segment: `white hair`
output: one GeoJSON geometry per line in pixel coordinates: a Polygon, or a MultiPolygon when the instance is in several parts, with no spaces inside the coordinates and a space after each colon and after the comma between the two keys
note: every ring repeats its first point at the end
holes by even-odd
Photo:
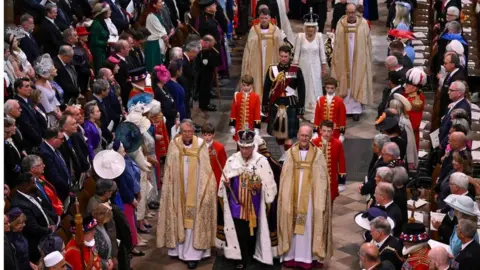
{"type": "Polygon", "coordinates": [[[463,173],[459,172],[454,172],[450,177],[450,183],[457,186],[462,189],[467,190],[468,190],[469,179],[467,175],[463,173]]]}
{"type": "Polygon", "coordinates": [[[9,114],[11,110],[13,110],[14,103],[15,104],[19,104],[18,100],[12,99],[8,99],[4,104],[4,110],[6,114],[9,114]]]}
{"type": "Polygon", "coordinates": [[[183,52],[182,48],[179,47],[175,47],[171,49],[170,54],[170,61],[176,60],[178,59],[182,59],[183,57],[183,52]]]}
{"type": "Polygon", "coordinates": [[[393,142],[388,142],[384,144],[383,148],[388,154],[392,155],[392,157],[396,159],[400,158],[400,150],[397,144],[393,142]]]}
{"type": "Polygon", "coordinates": [[[391,68],[398,66],[399,63],[397,57],[393,56],[388,56],[385,61],[386,65],[391,68]]]}
{"type": "Polygon", "coordinates": [[[456,17],[457,19],[460,15],[460,12],[458,8],[454,6],[451,6],[447,8],[447,12],[446,12],[447,14],[450,13],[456,17]]]}
{"type": "Polygon", "coordinates": [[[454,84],[456,88],[456,90],[457,90],[462,93],[465,94],[466,90],[466,88],[465,84],[461,81],[457,81],[459,80],[452,82],[452,86],[454,84]]]}

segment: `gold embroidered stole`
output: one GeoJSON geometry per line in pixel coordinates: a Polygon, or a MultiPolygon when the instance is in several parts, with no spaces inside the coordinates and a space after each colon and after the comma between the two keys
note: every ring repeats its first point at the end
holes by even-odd
{"type": "Polygon", "coordinates": [[[260,24],[254,26],[255,32],[257,33],[258,39],[258,46],[260,53],[261,58],[263,55],[262,44],[264,40],[266,41],[265,58],[264,56],[265,62],[264,64],[262,61],[262,76],[265,76],[267,70],[269,65],[272,64],[272,60],[274,56],[277,52],[273,50],[275,42],[275,35],[276,29],[275,25],[274,25],[270,23],[269,28],[267,33],[262,33],[260,24]]]}
{"type": "Polygon", "coordinates": [[[294,234],[304,234],[307,214],[308,208],[308,204],[312,187],[312,178],[311,180],[312,167],[316,153],[317,149],[314,145],[310,145],[305,161],[302,162],[298,143],[292,149],[291,153],[294,164],[294,187],[293,192],[294,214],[294,234]],[[299,193],[300,179],[300,170],[303,169],[302,182],[301,189],[299,193]],[[300,197],[300,203],[298,200],[300,197]]]}
{"type": "Polygon", "coordinates": [[[355,37],[354,38],[355,40],[353,57],[355,60],[356,52],[357,30],[359,25],[360,19],[361,18],[357,18],[357,23],[356,21],[355,25],[350,25],[347,20],[347,19],[346,15],[344,19],[341,23],[343,27],[345,44],[344,42],[345,54],[345,66],[347,69],[347,88],[350,88],[350,83],[351,74],[350,69],[349,48],[349,33],[355,33],[355,37]]]}
{"type": "Polygon", "coordinates": [[[249,186],[249,182],[252,176],[247,173],[243,173],[239,176],[238,191],[239,199],[241,204],[240,219],[244,220],[249,221],[250,235],[253,236],[254,234],[254,230],[257,226],[257,217],[255,213],[255,209],[252,200],[252,192],[249,186]]]}
{"type": "Polygon", "coordinates": [[[179,150],[180,178],[180,189],[182,209],[183,209],[184,227],[186,229],[193,229],[194,218],[195,214],[196,199],[197,191],[197,171],[199,160],[199,156],[200,150],[203,146],[203,144],[198,148],[198,138],[195,136],[193,136],[191,148],[185,148],[181,136],[179,136],[174,140],[179,150]],[[184,177],[184,158],[185,156],[189,157],[188,168],[187,193],[185,196],[184,177]]]}

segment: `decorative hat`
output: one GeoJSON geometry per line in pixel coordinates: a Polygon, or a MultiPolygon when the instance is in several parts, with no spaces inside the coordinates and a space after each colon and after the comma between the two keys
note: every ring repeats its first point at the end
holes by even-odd
{"type": "Polygon", "coordinates": [[[61,237],[55,234],[50,234],[41,238],[39,245],[39,249],[41,250],[43,254],[48,254],[55,251],[61,251],[64,244],[64,243],[61,237]]]}
{"type": "Polygon", "coordinates": [[[463,195],[458,195],[452,194],[450,195],[444,199],[444,202],[452,208],[467,215],[472,216],[480,216],[480,211],[476,202],[471,199],[470,197],[463,195]]]}
{"type": "Polygon", "coordinates": [[[85,27],[81,26],[77,26],[79,27],[76,27],[76,31],[78,36],[83,36],[88,35],[90,34],[85,27]]]}
{"type": "Polygon", "coordinates": [[[121,141],[117,138],[116,137],[112,145],[112,150],[117,151],[121,148],[119,147],[122,147],[122,145],[121,141]]]}
{"type": "Polygon", "coordinates": [[[126,122],[130,122],[134,124],[140,129],[140,133],[143,134],[148,131],[149,127],[150,129],[151,124],[150,120],[142,115],[143,114],[135,111],[133,111],[129,113],[126,118],[126,122]]]}
{"type": "Polygon", "coordinates": [[[396,5],[398,5],[406,7],[409,12],[411,9],[411,4],[405,1],[396,1],[396,3],[395,1],[396,5]]]}
{"type": "Polygon", "coordinates": [[[370,229],[370,221],[371,221],[375,218],[380,216],[386,218],[390,225],[392,230],[395,226],[395,222],[389,217],[388,217],[384,207],[372,206],[366,211],[359,212],[359,213],[355,215],[354,219],[356,224],[360,226],[362,228],[369,231],[370,229]]]}
{"type": "Polygon", "coordinates": [[[403,229],[399,239],[404,242],[417,243],[421,243],[426,242],[429,240],[429,236],[426,232],[425,227],[423,224],[417,223],[406,223],[403,227],[403,229]]]}
{"type": "Polygon", "coordinates": [[[119,64],[120,62],[120,60],[113,56],[109,56],[107,60],[112,63],[115,64],[119,64]]]}
{"type": "Polygon", "coordinates": [[[201,8],[203,9],[215,3],[215,0],[199,0],[198,3],[200,7],[201,8]]]}
{"type": "Polygon", "coordinates": [[[128,111],[131,111],[131,108],[134,106],[139,104],[144,106],[145,107],[143,113],[147,112],[150,108],[150,107],[146,105],[151,103],[153,99],[153,95],[152,95],[148,93],[138,93],[129,99],[127,103],[127,107],[128,111]]]}
{"type": "Polygon", "coordinates": [[[388,73],[388,80],[390,81],[396,85],[402,85],[404,82],[403,75],[396,71],[391,71],[389,72],[388,73]]]}
{"type": "Polygon", "coordinates": [[[427,76],[425,72],[419,68],[415,67],[407,71],[406,76],[406,84],[407,84],[419,87],[425,86],[425,85],[427,82],[427,76]]]}
{"type": "Polygon", "coordinates": [[[387,112],[382,113],[382,115],[376,120],[375,125],[376,129],[380,131],[382,131],[390,129],[398,125],[399,119],[400,118],[396,115],[392,113],[387,111],[387,112]]]}
{"type": "Polygon", "coordinates": [[[314,8],[310,7],[310,11],[309,13],[304,15],[303,20],[304,18],[304,26],[318,26],[318,21],[319,17],[317,14],[313,13],[313,9],[314,8]]]}
{"type": "Polygon", "coordinates": [[[98,176],[105,179],[114,179],[118,177],[122,174],[125,169],[125,160],[120,154],[113,150],[103,150],[95,155],[93,162],[94,169],[98,176]]]}
{"type": "Polygon", "coordinates": [[[164,65],[158,65],[154,67],[154,70],[155,74],[160,82],[165,83],[169,81],[171,79],[171,75],[168,70],[164,65]]]}
{"type": "Polygon", "coordinates": [[[139,128],[134,124],[130,122],[121,122],[117,127],[115,133],[115,138],[119,140],[122,144],[126,152],[128,153],[136,151],[141,145],[142,143],[142,135],[139,128]]]}
{"type": "Polygon", "coordinates": [[[110,10],[110,6],[106,3],[96,3],[93,8],[92,11],[94,19],[95,18],[100,15],[110,10]]]}
{"type": "Polygon", "coordinates": [[[238,145],[241,147],[250,147],[255,145],[255,139],[254,141],[255,136],[255,132],[250,130],[241,130],[238,132],[239,138],[238,145]]]}
{"type": "Polygon", "coordinates": [[[459,55],[462,56],[464,53],[464,48],[462,44],[457,40],[453,40],[446,46],[446,50],[449,51],[453,51],[459,55]]]}
{"type": "Polygon", "coordinates": [[[16,219],[21,215],[23,214],[23,213],[20,208],[16,207],[13,208],[12,208],[8,211],[7,215],[10,222],[14,221],[16,219]]]}
{"type": "Polygon", "coordinates": [[[46,267],[52,267],[64,260],[64,258],[62,254],[58,251],[53,251],[44,257],[44,263],[46,267]]]}
{"type": "Polygon", "coordinates": [[[43,78],[50,78],[51,76],[51,72],[50,72],[54,67],[53,61],[49,54],[43,54],[36,59],[33,65],[36,74],[43,78]]]}
{"type": "Polygon", "coordinates": [[[398,28],[396,29],[392,29],[388,31],[388,35],[391,36],[392,36],[396,39],[405,39],[412,40],[416,39],[412,32],[410,31],[399,30],[398,28]]]}
{"type": "MultiPolygon", "coordinates": [[[[97,226],[97,222],[96,219],[92,218],[94,217],[90,215],[88,216],[83,218],[82,226],[84,232],[88,232],[92,230],[97,226]]],[[[74,220],[73,219],[69,222],[71,223],[70,231],[73,233],[77,232],[76,231],[75,225],[76,225],[74,220]]]]}
{"type": "Polygon", "coordinates": [[[136,82],[140,81],[145,80],[145,79],[147,75],[146,68],[143,66],[129,70],[129,80],[132,82],[136,82]]]}
{"type": "Polygon", "coordinates": [[[394,99],[399,100],[403,105],[405,112],[407,112],[411,110],[412,108],[412,106],[410,102],[402,95],[398,93],[394,93],[394,99]]]}

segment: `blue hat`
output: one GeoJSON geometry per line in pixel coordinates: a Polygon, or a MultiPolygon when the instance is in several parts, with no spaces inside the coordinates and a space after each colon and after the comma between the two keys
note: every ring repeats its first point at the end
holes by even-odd
{"type": "MultiPolygon", "coordinates": [[[[84,232],[88,232],[92,230],[97,226],[97,222],[96,219],[92,218],[94,217],[90,215],[82,219],[82,228],[84,232]]],[[[70,231],[73,233],[77,232],[76,231],[75,225],[76,227],[75,221],[73,218],[70,222],[71,224],[70,231]]]]}
{"type": "Polygon", "coordinates": [[[358,225],[364,229],[369,230],[370,230],[370,221],[378,217],[385,217],[390,224],[392,230],[395,226],[395,224],[393,220],[389,217],[387,215],[386,211],[384,207],[376,206],[371,206],[367,211],[361,212],[355,215],[354,219],[357,224],[358,225]]]}
{"type": "Polygon", "coordinates": [[[142,140],[142,135],[139,128],[134,124],[130,122],[123,122],[118,125],[118,126],[115,133],[115,138],[119,140],[123,145],[124,148],[127,153],[130,153],[135,151],[141,146],[142,140]]]}
{"type": "Polygon", "coordinates": [[[42,237],[38,246],[42,253],[47,254],[48,254],[54,251],[61,251],[64,243],[63,242],[62,238],[55,233],[52,233],[42,237]]]}
{"type": "Polygon", "coordinates": [[[145,93],[142,93],[138,94],[129,99],[127,103],[127,110],[130,110],[131,107],[137,104],[141,103],[146,105],[147,104],[151,103],[153,99],[153,96],[150,94],[145,93]]]}

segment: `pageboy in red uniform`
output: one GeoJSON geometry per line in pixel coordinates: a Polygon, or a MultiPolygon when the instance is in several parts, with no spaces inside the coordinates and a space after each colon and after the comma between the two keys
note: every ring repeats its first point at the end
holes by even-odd
{"type": "Polygon", "coordinates": [[[408,113],[409,118],[411,122],[415,137],[417,150],[419,146],[419,131],[424,109],[425,101],[424,95],[420,89],[427,83],[427,76],[425,72],[417,68],[413,68],[406,72],[406,83],[404,96],[408,99],[412,106],[412,109],[408,113]]]}
{"type": "Polygon", "coordinates": [[[338,85],[336,79],[332,78],[328,78],[325,82],[325,87],[327,92],[327,96],[322,96],[318,99],[315,110],[314,123],[314,132],[317,133],[319,132],[320,124],[325,120],[329,120],[334,123],[333,134],[333,138],[340,139],[343,143],[343,134],[345,133],[346,123],[346,110],[345,106],[341,97],[335,95],[335,91],[338,85]]]}
{"type": "MultiPolygon", "coordinates": [[[[71,266],[73,270],[82,270],[86,269],[93,270],[101,270],[102,268],[101,259],[98,255],[95,246],[94,236],[96,231],[95,228],[97,224],[96,220],[91,216],[89,216],[85,218],[84,217],[82,226],[84,233],[82,241],[84,242],[82,246],[83,247],[79,247],[75,238],[75,236],[70,240],[66,246],[66,250],[65,259],[71,266]],[[80,248],[84,249],[83,250],[83,257],[84,261],[82,263],[82,253],[80,248]]],[[[75,233],[75,225],[72,220],[71,229],[72,233],[75,233]]]]}
{"type": "Polygon", "coordinates": [[[215,134],[215,130],[212,124],[208,123],[202,126],[201,133],[202,131],[202,137],[205,141],[207,145],[209,150],[210,160],[211,166],[214,173],[217,184],[217,188],[218,190],[219,183],[222,175],[222,171],[225,165],[227,159],[227,155],[224,147],[221,143],[214,140],[215,134]]]}
{"type": "Polygon", "coordinates": [[[339,188],[341,193],[345,188],[344,186],[346,181],[346,167],[344,151],[342,142],[332,136],[333,124],[330,120],[326,120],[322,122],[320,128],[321,136],[316,138],[312,140],[312,143],[323,151],[325,158],[327,162],[327,167],[329,172],[331,197],[332,202],[339,194],[339,188]]]}
{"type": "Polygon", "coordinates": [[[235,141],[238,141],[238,131],[242,130],[251,129],[255,129],[255,132],[258,136],[261,123],[260,111],[261,105],[260,99],[258,95],[253,90],[253,86],[254,80],[252,76],[248,75],[244,75],[242,78],[242,88],[240,92],[235,92],[231,108],[230,121],[230,133],[232,134],[235,141]]]}

